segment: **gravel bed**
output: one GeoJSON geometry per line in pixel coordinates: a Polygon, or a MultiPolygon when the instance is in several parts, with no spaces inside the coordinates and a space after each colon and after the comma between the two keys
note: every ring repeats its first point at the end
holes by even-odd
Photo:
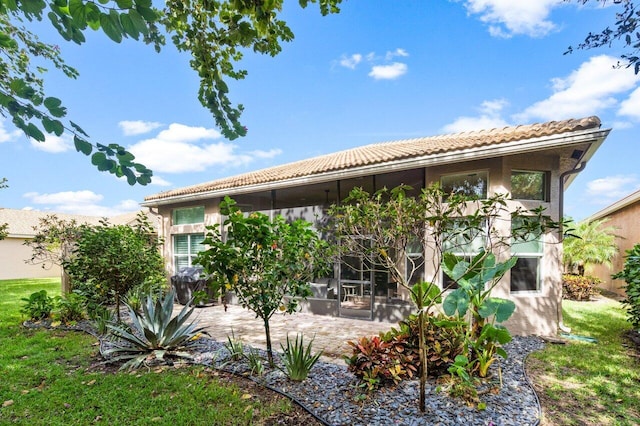
{"type": "MultiPolygon", "coordinates": [[[[505,361],[501,357],[490,369],[496,383],[499,376],[498,363],[501,367],[502,387],[498,394],[490,392],[481,395],[480,399],[487,407],[483,410],[468,406],[461,400],[453,399],[443,392],[437,392],[433,379],[427,382],[426,412],[421,413],[418,408],[419,384],[416,380],[402,382],[394,388],[383,388],[362,399],[363,390],[357,387],[358,380],[341,365],[323,362],[317,362],[306,380],[298,383],[288,380],[280,370],[269,370],[261,377],[251,378],[288,395],[302,404],[316,416],[329,425],[497,425],[537,425],[541,414],[537,396],[529,384],[524,372],[524,360],[529,353],[543,348],[543,341],[535,337],[515,337],[510,343],[504,346],[509,356],[505,361]]],[[[245,362],[228,362],[229,353],[223,343],[210,339],[201,339],[196,362],[241,374],[247,374],[249,369],[245,362]]],[[[258,351],[265,360],[267,355],[264,351],[258,351]]],[[[245,344],[245,353],[250,349],[245,344]]]]}

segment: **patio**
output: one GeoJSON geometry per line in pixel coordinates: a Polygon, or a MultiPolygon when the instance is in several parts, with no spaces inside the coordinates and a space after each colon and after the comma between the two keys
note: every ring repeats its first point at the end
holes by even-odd
{"type": "MultiPolygon", "coordinates": [[[[298,313],[291,315],[285,315],[277,313],[270,319],[270,327],[273,351],[281,351],[280,343],[286,344],[287,332],[293,339],[297,333],[303,333],[306,342],[313,338],[313,352],[323,350],[322,361],[345,365],[341,355],[351,354],[350,348],[346,341],[355,340],[360,337],[378,335],[381,331],[386,332],[392,327],[397,327],[398,324],[335,317],[305,313],[298,313]]],[[[233,330],[236,339],[257,348],[266,349],[266,343],[263,319],[256,318],[254,313],[237,305],[228,305],[227,312],[222,305],[215,305],[196,309],[192,317],[198,321],[200,325],[205,327],[210,336],[219,341],[226,342],[233,330]]],[[[176,305],[173,312],[178,312],[183,306],[176,305]]]]}

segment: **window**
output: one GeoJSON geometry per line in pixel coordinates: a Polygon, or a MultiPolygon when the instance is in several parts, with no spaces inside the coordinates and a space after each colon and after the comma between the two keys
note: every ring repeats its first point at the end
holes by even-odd
{"type": "Polygon", "coordinates": [[[178,272],[183,268],[193,266],[193,262],[197,254],[205,249],[204,245],[201,244],[204,239],[204,233],[200,233],[198,234],[186,234],[174,235],[174,259],[175,271],[178,272]]]}
{"type": "Polygon", "coordinates": [[[472,172],[470,173],[442,176],[441,179],[441,186],[445,194],[458,194],[483,199],[487,197],[487,172],[472,172]]]}
{"type": "MultiPolygon", "coordinates": [[[[516,264],[511,270],[511,279],[510,288],[511,292],[539,291],[540,287],[540,274],[541,262],[543,254],[543,247],[541,239],[538,235],[531,234],[522,238],[512,239],[511,252],[513,255],[518,257],[516,264]]],[[[522,226],[522,219],[515,218],[512,222],[512,232],[522,226]]]]}
{"type": "MultiPolygon", "coordinates": [[[[471,263],[473,257],[479,253],[486,245],[486,223],[483,223],[479,226],[474,225],[472,220],[467,220],[462,218],[455,222],[452,228],[443,238],[443,251],[455,254],[458,258],[463,258],[466,262],[471,263]]],[[[442,272],[442,290],[455,289],[459,286],[449,276],[442,272]]]]}
{"type": "Polygon", "coordinates": [[[197,206],[197,207],[174,209],[173,212],[173,225],[193,224],[204,223],[204,206],[197,206]]]}
{"type": "Polygon", "coordinates": [[[527,200],[548,201],[548,181],[546,172],[536,171],[519,171],[513,170],[511,174],[511,194],[513,199],[527,200]]]}

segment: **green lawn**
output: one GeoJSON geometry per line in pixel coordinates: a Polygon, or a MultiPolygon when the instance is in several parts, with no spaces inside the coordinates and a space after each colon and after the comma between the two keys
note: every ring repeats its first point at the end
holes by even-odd
{"type": "Polygon", "coordinates": [[[539,391],[545,413],[543,424],[570,425],[640,425],[640,364],[637,351],[628,347],[623,335],[631,327],[619,302],[608,299],[595,302],[563,301],[564,323],[572,329],[572,334],[592,337],[598,340],[597,344],[574,341],[566,345],[548,344],[544,351],[532,354],[528,362],[528,370],[532,375],[539,391]]]}
{"type": "Polygon", "coordinates": [[[291,411],[291,404],[288,400],[264,401],[248,395],[240,388],[227,382],[222,382],[215,372],[201,367],[168,368],[151,370],[142,369],[132,373],[123,372],[113,373],[94,368],[99,360],[95,339],[83,333],[54,330],[29,330],[20,325],[23,319],[19,311],[22,303],[20,299],[43,288],[51,295],[60,294],[60,281],[54,280],[0,280],[0,405],[0,424],[49,425],[90,424],[97,422],[112,425],[137,424],[166,424],[177,425],[200,424],[218,424],[233,425],[258,424],[274,413],[291,411]]]}

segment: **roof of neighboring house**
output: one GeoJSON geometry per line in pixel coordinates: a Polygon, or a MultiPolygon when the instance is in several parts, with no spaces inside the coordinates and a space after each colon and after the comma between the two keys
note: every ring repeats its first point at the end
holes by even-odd
{"type": "Polygon", "coordinates": [[[640,201],[640,190],[639,190],[626,196],[620,200],[608,206],[592,215],[584,220],[588,222],[606,217],[628,206],[640,201]]]}
{"type": "MultiPolygon", "coordinates": [[[[25,210],[16,209],[0,208],[0,224],[8,223],[8,237],[25,238],[33,237],[35,233],[34,227],[38,226],[41,218],[54,215],[62,220],[69,221],[74,220],[80,224],[98,225],[102,217],[94,216],[66,214],[49,211],[25,210]]],[[[132,212],[108,218],[109,223],[116,224],[129,224],[133,223],[138,212],[132,212]]],[[[155,215],[151,215],[150,222],[155,226],[157,222],[155,215]]]]}
{"type": "Polygon", "coordinates": [[[153,201],[182,198],[194,195],[235,188],[239,188],[316,176],[348,169],[358,169],[416,159],[427,158],[434,159],[458,153],[464,153],[487,147],[497,147],[519,141],[537,141],[547,138],[589,130],[599,129],[601,123],[598,117],[593,116],[585,118],[509,127],[387,142],[372,144],[239,175],[163,192],[145,197],[145,205],[154,205],[153,201]]]}

